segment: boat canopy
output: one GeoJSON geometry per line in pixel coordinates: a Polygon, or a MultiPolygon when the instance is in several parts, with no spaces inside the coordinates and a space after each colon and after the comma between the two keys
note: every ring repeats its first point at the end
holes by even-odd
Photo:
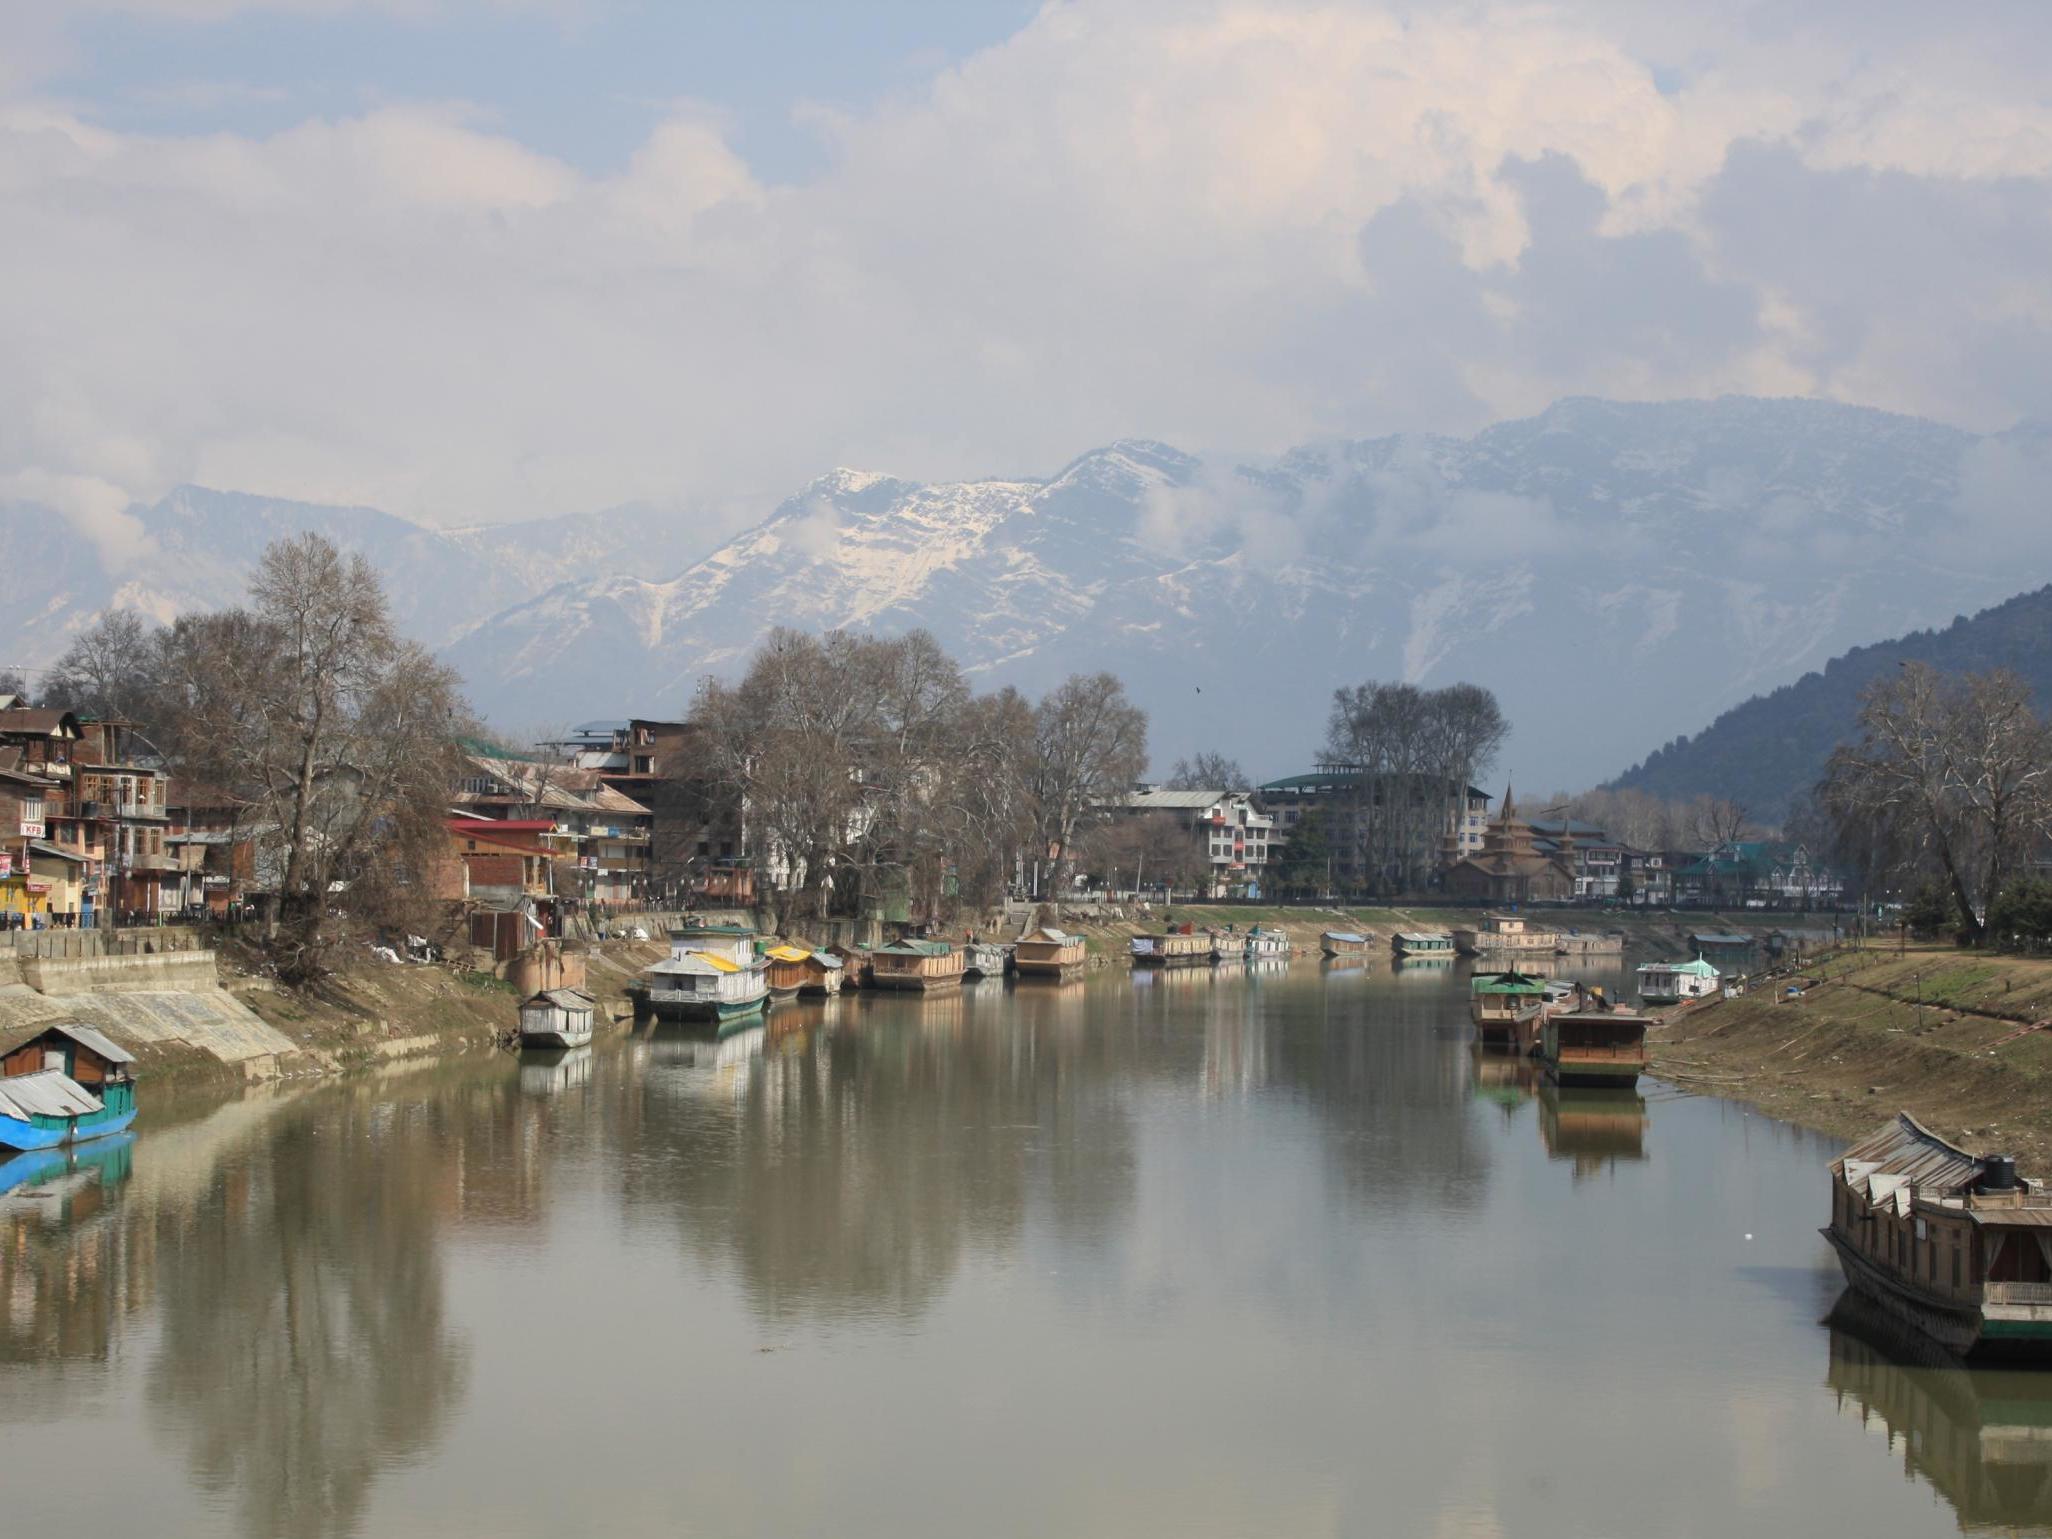
{"type": "Polygon", "coordinates": [[[539,992],[527,1000],[523,1008],[543,1004],[567,1011],[592,1011],[596,1003],[594,996],[582,990],[569,988],[557,988],[539,992]]]}
{"type": "Polygon", "coordinates": [[[709,953],[691,952],[681,956],[676,956],[655,964],[645,971],[651,974],[683,975],[700,976],[741,972],[743,965],[726,957],[709,953]]]}
{"type": "Polygon", "coordinates": [[[809,949],[788,944],[770,947],[765,954],[769,959],[784,962],[801,962],[811,959],[815,954],[809,949]]]}
{"type": "Polygon", "coordinates": [[[1068,933],[1052,927],[1042,927],[1022,938],[1026,942],[1042,942],[1058,945],[1064,945],[1076,938],[1068,933]]]}
{"type": "Polygon", "coordinates": [[[900,941],[876,949],[873,955],[907,955],[928,957],[945,956],[951,954],[952,948],[947,942],[923,941],[900,941]]]}
{"type": "Polygon", "coordinates": [[[101,1101],[60,1070],[48,1069],[27,1074],[0,1078],[0,1115],[19,1121],[30,1121],[36,1116],[67,1118],[89,1115],[103,1110],[101,1101]]]}
{"type": "Polygon", "coordinates": [[[1366,943],[1367,936],[1354,932],[1327,931],[1322,934],[1321,939],[1349,943],[1366,943]]]}
{"type": "Polygon", "coordinates": [[[1538,995],[1547,992],[1546,981],[1536,977],[1513,972],[1475,974],[1470,988],[1474,994],[1538,995]]]}
{"type": "Polygon", "coordinates": [[[1408,943],[1420,943],[1435,944],[1450,943],[1452,937],[1446,932],[1397,932],[1397,938],[1408,943]]]}

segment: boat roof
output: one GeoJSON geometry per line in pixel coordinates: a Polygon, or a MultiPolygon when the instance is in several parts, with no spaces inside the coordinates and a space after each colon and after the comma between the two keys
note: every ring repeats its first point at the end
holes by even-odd
{"type": "Polygon", "coordinates": [[[944,956],[951,953],[952,947],[945,942],[910,940],[902,940],[876,949],[872,955],[944,956]]]}
{"type": "Polygon", "coordinates": [[[44,1035],[61,1035],[88,1049],[109,1063],[120,1065],[135,1062],[133,1055],[97,1030],[78,1022],[56,1022],[50,1024],[31,1041],[40,1040],[44,1035]]]}
{"type": "Polygon", "coordinates": [[[728,974],[741,971],[743,965],[729,958],[704,952],[688,952],[681,956],[675,956],[655,964],[644,971],[652,973],[701,976],[711,974],[728,974]]]}
{"type": "Polygon", "coordinates": [[[1471,993],[1543,993],[1546,988],[1546,981],[1534,976],[1512,971],[1474,974],[1471,983],[1471,993]]]}
{"type": "Polygon", "coordinates": [[[1043,926],[1022,938],[1022,943],[1038,941],[1059,945],[1068,943],[1077,937],[1059,929],[1043,926]]]}
{"type": "Polygon", "coordinates": [[[808,948],[792,945],[787,943],[769,948],[764,954],[770,959],[786,962],[798,962],[807,960],[815,954],[808,948]]]}
{"type": "Polygon", "coordinates": [[[1854,1189],[1878,1204],[1900,1189],[1906,1205],[1909,1189],[1917,1185],[1935,1185],[1950,1189],[1966,1187],[1981,1177],[1984,1162],[1924,1127],[1907,1112],[1898,1112],[1895,1117],[1847,1149],[1831,1167],[1854,1189]]]}
{"type": "Polygon", "coordinates": [[[1367,937],[1363,933],[1347,931],[1326,931],[1321,934],[1321,939],[1349,942],[1365,942],[1367,937]]]}
{"type": "Polygon", "coordinates": [[[28,1074],[0,1078],[0,1116],[26,1122],[38,1115],[52,1117],[75,1117],[102,1111],[102,1102],[60,1070],[49,1069],[28,1074]]]}
{"type": "Polygon", "coordinates": [[[1451,941],[1451,933],[1444,931],[1433,932],[1411,931],[1398,931],[1397,938],[1407,941],[1451,941]]]}
{"type": "Polygon", "coordinates": [[[593,995],[583,990],[571,988],[558,988],[539,991],[524,1003],[528,1005],[544,1002],[566,1010],[589,1010],[595,1007],[596,1001],[593,995]]]}
{"type": "Polygon", "coordinates": [[[1674,974],[1701,977],[1721,977],[1718,968],[1701,958],[1687,962],[1681,963],[1654,963],[1641,966],[1639,972],[1658,971],[1666,971],[1674,974]]]}

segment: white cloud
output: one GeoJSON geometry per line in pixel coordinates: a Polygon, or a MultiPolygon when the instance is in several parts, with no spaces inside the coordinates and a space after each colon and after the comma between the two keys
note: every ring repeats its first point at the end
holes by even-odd
{"type": "MultiPolygon", "coordinates": [[[[934,76],[930,89],[862,113],[811,113],[833,148],[829,169],[797,186],[757,179],[717,118],[681,103],[619,171],[594,175],[535,151],[460,106],[411,103],[262,136],[118,134],[14,86],[0,113],[0,300],[0,476],[74,478],[146,497],[184,478],[464,521],[649,498],[766,507],[823,464],[857,461],[930,477],[1049,467],[1118,433],[1257,448],[1397,428],[1465,429],[1571,392],[1630,396],[1808,390],[1990,425],[2051,406],[2052,284],[2042,261],[2052,150],[2041,36],[1947,12],[1944,29],[1890,5],[1837,17],[1830,2],[1707,18],[1699,8],[1643,6],[1068,2],[1050,4],[1016,36],[934,76]],[[1885,249],[1893,220],[1914,228],[1914,263],[1885,249]],[[1848,54],[1842,28],[1865,26],[1870,46],[1848,54]]],[[[1433,515],[1466,538],[1544,538],[1543,510],[1462,503],[1433,515]]],[[[203,20],[240,8],[230,0],[150,6],[203,20]]]]}

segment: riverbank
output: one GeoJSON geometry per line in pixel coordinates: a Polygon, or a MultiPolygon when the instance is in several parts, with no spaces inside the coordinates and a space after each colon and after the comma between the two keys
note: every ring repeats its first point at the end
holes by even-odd
{"type": "Polygon", "coordinates": [[[1676,1011],[1651,1037],[1654,1074],[1692,1091],[1741,1100],[1775,1117],[1851,1140],[1901,1109],[1970,1150],[2015,1152],[2027,1175],[2052,1178],[2052,961],[1914,948],[1837,953],[1815,969],[1746,995],[1676,1011]]]}

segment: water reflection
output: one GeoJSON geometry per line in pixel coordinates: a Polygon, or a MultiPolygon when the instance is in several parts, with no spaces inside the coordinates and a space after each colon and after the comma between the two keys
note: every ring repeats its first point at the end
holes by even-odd
{"type": "Polygon", "coordinates": [[[2052,1532],[2052,1374],[2019,1370],[1968,1370],[1899,1328],[1859,1297],[1848,1292],[1830,1313],[1828,1384],[1842,1410],[1885,1432],[1891,1450],[1899,1450],[1905,1474],[1929,1484],[1952,1508],[1963,1531],[2052,1532]]]}
{"type": "Polygon", "coordinates": [[[1620,1161],[1636,1161],[1646,1158],[1644,1143],[1648,1119],[1646,1098],[1636,1090],[1601,1088],[1563,1088],[1542,1077],[1538,1090],[1540,1134],[1550,1159],[1571,1161],[1576,1181],[1603,1171],[1620,1161]]]}
{"type": "MultiPolygon", "coordinates": [[[[119,1221],[123,1189],[133,1170],[134,1135],[125,1134],[73,1149],[42,1151],[0,1164],[0,1368],[37,1363],[105,1364],[121,1321],[145,1305],[154,1279],[148,1236],[119,1221]]],[[[0,1418],[51,1409],[11,1395],[0,1395],[0,1418]]]]}

